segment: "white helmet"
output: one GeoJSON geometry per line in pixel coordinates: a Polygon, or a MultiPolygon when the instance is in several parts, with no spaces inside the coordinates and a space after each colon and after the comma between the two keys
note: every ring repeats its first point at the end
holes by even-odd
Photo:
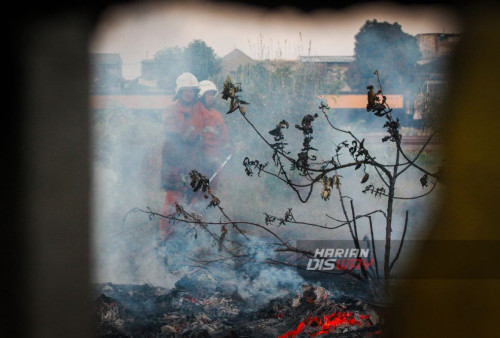
{"type": "Polygon", "coordinates": [[[218,93],[218,91],[215,84],[212,82],[208,80],[204,80],[199,83],[200,92],[199,90],[198,96],[201,98],[204,94],[209,91],[215,91],[215,97],[218,93]]]}
{"type": "Polygon", "coordinates": [[[176,80],[176,87],[175,92],[176,90],[176,95],[178,95],[180,90],[186,88],[192,88],[199,89],[199,84],[197,78],[192,74],[187,72],[178,76],[176,80]]]}

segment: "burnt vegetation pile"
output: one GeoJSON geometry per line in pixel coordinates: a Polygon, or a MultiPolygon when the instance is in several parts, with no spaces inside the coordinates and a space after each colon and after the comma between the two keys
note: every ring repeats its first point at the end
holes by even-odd
{"type": "Polygon", "coordinates": [[[359,298],[329,292],[324,288],[310,284],[303,285],[302,292],[295,296],[278,297],[259,307],[254,307],[253,299],[244,299],[238,294],[237,287],[220,281],[214,288],[205,288],[202,282],[183,277],[172,290],[148,285],[100,284],[94,285],[95,320],[99,337],[279,337],[308,337],[313,334],[325,336],[346,337],[356,337],[377,334],[381,332],[379,309],[359,298]]]}

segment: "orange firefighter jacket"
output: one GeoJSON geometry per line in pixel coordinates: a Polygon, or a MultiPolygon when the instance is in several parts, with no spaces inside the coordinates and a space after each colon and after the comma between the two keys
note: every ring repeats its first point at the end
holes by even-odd
{"type": "Polygon", "coordinates": [[[165,109],[163,113],[164,131],[164,141],[162,149],[162,158],[161,181],[162,188],[167,191],[177,191],[184,190],[188,183],[187,178],[190,171],[197,168],[197,156],[199,156],[202,130],[201,117],[197,116],[199,113],[195,108],[195,104],[187,106],[178,100],[175,105],[170,106],[165,109]]]}
{"type": "Polygon", "coordinates": [[[203,153],[202,168],[207,176],[210,178],[223,162],[226,157],[231,153],[232,149],[227,128],[221,115],[218,111],[213,108],[209,109],[202,102],[197,102],[195,105],[196,117],[202,120],[196,123],[197,127],[201,127],[201,132],[203,153]]]}

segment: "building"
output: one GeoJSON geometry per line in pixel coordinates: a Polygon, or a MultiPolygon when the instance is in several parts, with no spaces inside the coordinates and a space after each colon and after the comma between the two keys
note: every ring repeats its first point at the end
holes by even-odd
{"type": "Polygon", "coordinates": [[[95,53],[90,55],[91,77],[91,92],[98,94],[116,94],[121,93],[125,85],[125,81],[122,75],[122,60],[120,55],[116,53],[95,53]]]}
{"type": "Polygon", "coordinates": [[[119,54],[92,54],[92,64],[94,77],[92,83],[92,94],[90,102],[91,109],[95,111],[120,107],[126,108],[135,114],[139,114],[160,121],[162,110],[173,102],[173,95],[168,95],[163,91],[159,89],[155,78],[156,64],[154,60],[148,59],[141,61],[141,75],[135,79],[130,81],[124,80],[122,76],[122,61],[119,54]]]}
{"type": "MultiPolygon", "coordinates": [[[[250,69],[247,71],[257,71],[261,68],[273,72],[277,70],[292,73],[297,70],[325,81],[321,94],[334,109],[339,109],[342,114],[352,111],[364,110],[366,106],[366,95],[353,95],[351,90],[346,81],[346,73],[350,66],[355,61],[355,56],[302,56],[294,60],[254,60],[239,49],[235,49],[220,59],[222,63],[221,72],[212,79],[220,85],[228,75],[234,76],[238,68],[250,65],[259,67],[250,69]]],[[[94,109],[102,109],[112,103],[125,106],[137,112],[144,111],[152,111],[157,112],[171,101],[172,92],[159,88],[156,74],[158,65],[155,60],[148,59],[141,62],[141,76],[131,81],[124,81],[121,74],[122,61],[118,54],[94,54],[92,58],[92,64],[94,68],[94,76],[92,84],[92,92],[102,96],[92,101],[94,109]],[[117,97],[121,95],[130,97],[117,97]]],[[[391,103],[391,107],[404,114],[405,124],[422,118],[421,104],[425,95],[441,91],[446,88],[447,80],[444,73],[447,60],[460,39],[460,34],[425,33],[416,35],[417,42],[423,57],[418,62],[418,70],[417,75],[423,84],[422,88],[411,95],[400,93],[388,93],[395,101],[391,103]]],[[[240,81],[244,74],[239,74],[240,81]]]]}
{"type": "Polygon", "coordinates": [[[157,70],[157,61],[150,59],[146,59],[141,61],[141,75],[135,79],[126,84],[124,90],[124,94],[151,95],[156,95],[163,94],[163,91],[159,88],[155,73],[157,70]]]}
{"type": "Polygon", "coordinates": [[[430,33],[423,34],[416,34],[417,43],[422,54],[422,58],[419,63],[423,64],[428,62],[435,58],[446,56],[449,56],[454,50],[461,37],[461,34],[430,33]]]}
{"type": "Polygon", "coordinates": [[[461,38],[461,34],[429,33],[424,34],[417,34],[416,37],[419,48],[422,54],[422,58],[417,62],[419,66],[419,75],[423,84],[422,89],[422,93],[427,94],[432,94],[437,91],[443,91],[446,87],[445,71],[449,57],[452,54],[461,38]]]}
{"type": "Polygon", "coordinates": [[[239,49],[235,49],[229,53],[222,58],[222,64],[221,75],[225,76],[235,72],[240,66],[255,64],[257,61],[254,60],[240,50],[239,49]]]}
{"type": "Polygon", "coordinates": [[[451,54],[453,53],[461,38],[461,34],[430,33],[416,34],[417,43],[422,55],[421,59],[417,62],[418,66],[418,71],[417,75],[421,84],[420,90],[414,95],[411,106],[413,120],[421,124],[423,123],[422,119],[426,119],[424,111],[428,110],[426,107],[431,98],[434,103],[444,93],[448,85],[448,80],[446,76],[447,63],[449,62],[451,54]]]}

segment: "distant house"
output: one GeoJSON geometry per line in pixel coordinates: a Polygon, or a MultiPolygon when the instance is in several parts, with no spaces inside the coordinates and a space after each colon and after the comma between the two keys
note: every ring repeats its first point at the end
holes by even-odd
{"type": "Polygon", "coordinates": [[[237,70],[239,66],[244,66],[250,64],[255,64],[257,61],[254,60],[240,50],[239,49],[235,49],[229,53],[222,58],[222,65],[221,74],[224,76],[229,75],[237,70]]]}
{"type": "Polygon", "coordinates": [[[444,74],[449,57],[453,52],[461,38],[461,34],[427,33],[425,34],[417,34],[416,37],[419,48],[422,54],[422,58],[417,62],[419,66],[419,75],[422,79],[424,86],[422,89],[425,93],[429,93],[436,89],[441,90],[442,86],[439,84],[444,84],[446,81],[444,74]]]}
{"type": "Polygon", "coordinates": [[[426,63],[430,61],[435,58],[446,56],[450,55],[453,51],[457,44],[460,40],[462,34],[429,33],[423,34],[416,34],[417,43],[422,54],[422,58],[419,63],[421,64],[426,63]]]}
{"type": "Polygon", "coordinates": [[[445,85],[446,81],[444,72],[446,68],[446,64],[449,60],[449,56],[452,54],[461,38],[461,34],[430,33],[416,35],[417,41],[422,57],[417,63],[419,66],[419,75],[422,79],[423,87],[422,89],[424,93],[431,93],[435,90],[441,90],[445,85]]]}
{"type": "Polygon", "coordinates": [[[119,54],[91,54],[92,65],[92,69],[94,76],[92,84],[92,94],[90,104],[92,109],[96,111],[117,107],[123,107],[135,114],[139,114],[161,121],[161,112],[167,106],[173,103],[172,95],[167,95],[157,87],[157,82],[154,78],[154,73],[156,69],[156,64],[154,60],[146,59],[141,62],[141,75],[136,79],[129,81],[124,80],[122,76],[122,61],[119,54]]]}
{"type": "Polygon", "coordinates": [[[95,53],[90,55],[91,75],[92,73],[91,82],[91,92],[98,94],[116,94],[121,93],[124,87],[125,81],[122,75],[122,60],[119,54],[115,53],[95,53]]]}
{"type": "Polygon", "coordinates": [[[150,59],[146,59],[141,61],[141,75],[137,78],[127,83],[124,89],[124,93],[129,95],[133,94],[142,95],[154,95],[163,94],[163,92],[158,86],[158,82],[155,77],[155,73],[157,69],[157,61],[150,59]]]}
{"type": "Polygon", "coordinates": [[[414,120],[421,120],[423,116],[423,110],[427,97],[440,96],[446,90],[448,81],[445,72],[447,68],[447,62],[449,62],[449,56],[453,53],[461,38],[461,34],[429,33],[416,35],[418,46],[422,55],[421,59],[416,63],[419,65],[417,74],[422,84],[419,92],[414,97],[411,109],[414,120]]]}

